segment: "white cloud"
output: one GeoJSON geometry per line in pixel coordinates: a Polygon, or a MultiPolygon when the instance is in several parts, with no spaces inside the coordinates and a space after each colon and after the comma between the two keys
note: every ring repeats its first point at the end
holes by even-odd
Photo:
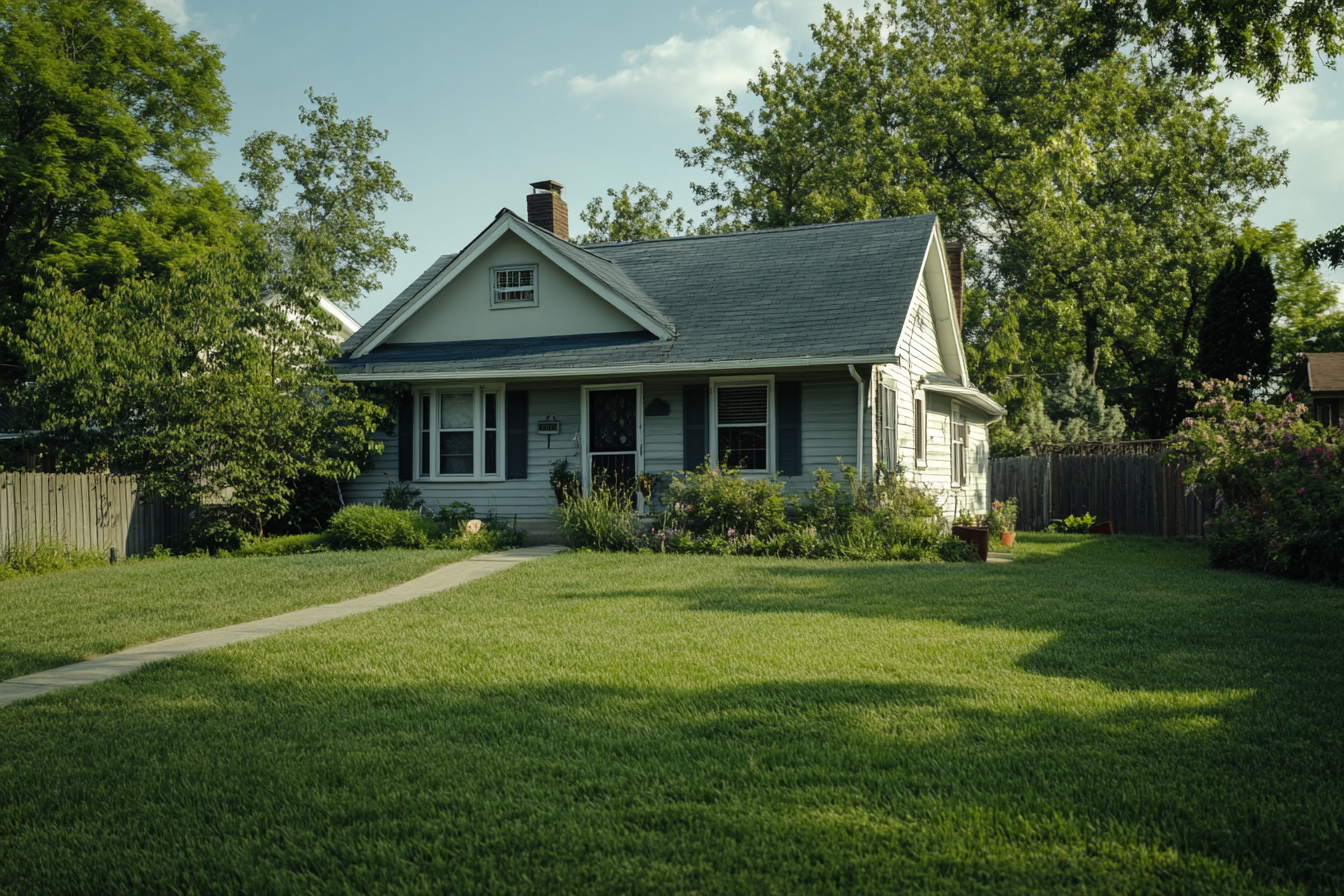
{"type": "Polygon", "coordinates": [[[569,71],[569,66],[562,66],[547,71],[534,78],[532,82],[535,85],[539,85],[544,84],[563,76],[569,71]]]}
{"type": "Polygon", "coordinates": [[[1344,145],[1344,103],[1340,100],[1344,86],[1344,72],[1322,71],[1315,81],[1286,87],[1277,101],[1269,104],[1257,96],[1252,85],[1239,81],[1224,82],[1217,92],[1229,98],[1231,111],[1249,125],[1264,127],[1272,144],[1289,152],[1288,171],[1290,184],[1272,192],[1257,216],[1258,222],[1266,227],[1289,218],[1297,219],[1299,235],[1310,238],[1344,223],[1344,169],[1339,148],[1344,145]]]}
{"type": "Polygon", "coordinates": [[[688,109],[698,104],[707,104],[731,90],[740,93],[761,68],[769,65],[776,51],[785,55],[809,36],[805,25],[820,18],[821,4],[812,0],[759,0],[751,10],[758,23],[742,26],[725,24],[734,12],[717,9],[711,13],[701,13],[695,6],[682,16],[712,31],[703,38],[689,39],[679,34],[637,50],[626,51],[621,58],[624,66],[610,75],[576,75],[567,81],[572,94],[593,98],[612,96],[635,97],[644,101],[658,101],[688,109]]]}
{"type": "Polygon", "coordinates": [[[192,17],[186,10],[186,0],[146,0],[146,4],[160,13],[166,21],[182,30],[190,28],[192,17]]]}

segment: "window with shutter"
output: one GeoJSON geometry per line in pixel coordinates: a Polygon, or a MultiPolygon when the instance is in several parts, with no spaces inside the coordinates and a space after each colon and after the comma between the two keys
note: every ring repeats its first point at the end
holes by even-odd
{"type": "Polygon", "coordinates": [[[771,472],[769,438],[770,422],[770,382],[712,381],[714,422],[712,435],[715,460],[721,465],[740,469],[745,472],[771,472]]]}

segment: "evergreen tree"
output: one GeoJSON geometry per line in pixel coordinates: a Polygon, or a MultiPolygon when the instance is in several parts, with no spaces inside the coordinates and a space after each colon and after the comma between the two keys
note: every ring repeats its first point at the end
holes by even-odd
{"type": "Polygon", "coordinates": [[[1274,341],[1273,323],[1277,301],[1277,294],[1273,272],[1258,249],[1247,250],[1242,244],[1237,244],[1209,288],[1204,319],[1200,331],[1200,347],[1195,367],[1206,377],[1229,380],[1245,375],[1255,384],[1263,384],[1271,371],[1274,341]]]}

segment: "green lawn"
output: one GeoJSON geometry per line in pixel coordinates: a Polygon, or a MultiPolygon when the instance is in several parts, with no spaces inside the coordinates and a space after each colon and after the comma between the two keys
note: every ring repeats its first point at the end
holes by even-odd
{"type": "Polygon", "coordinates": [[[1206,570],[1199,547],[1144,539],[1022,536],[1014,565],[916,566],[673,556],[564,555],[521,565],[435,597],[150,667],[129,677],[0,709],[0,892],[269,892],[1132,893],[1339,892],[1344,880],[1344,591],[1206,570]]]}
{"type": "Polygon", "coordinates": [[[349,552],[222,560],[177,559],[91,568],[0,583],[0,680],[50,668],[172,636],[252,620],[300,608],[348,599],[379,591],[470,555],[462,552],[430,551],[386,551],[365,553],[349,552]]]}

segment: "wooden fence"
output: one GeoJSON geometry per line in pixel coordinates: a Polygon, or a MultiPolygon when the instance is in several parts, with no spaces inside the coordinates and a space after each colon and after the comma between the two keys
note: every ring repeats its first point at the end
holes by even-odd
{"type": "Polygon", "coordinates": [[[1209,512],[1200,493],[1187,495],[1179,467],[1162,463],[1158,455],[1152,454],[1070,456],[1053,454],[1032,457],[994,458],[990,460],[991,500],[1017,499],[1019,507],[1018,528],[1023,531],[1039,531],[1056,519],[1090,513],[1099,521],[1112,521],[1118,533],[1172,537],[1202,536],[1209,512]]]}
{"type": "Polygon", "coordinates": [[[156,545],[172,546],[190,522],[190,511],[167,507],[161,498],[141,495],[135,478],[86,474],[0,473],[0,546],[21,543],[31,546],[45,539],[83,550],[116,550],[119,556],[146,553],[156,545]]]}

